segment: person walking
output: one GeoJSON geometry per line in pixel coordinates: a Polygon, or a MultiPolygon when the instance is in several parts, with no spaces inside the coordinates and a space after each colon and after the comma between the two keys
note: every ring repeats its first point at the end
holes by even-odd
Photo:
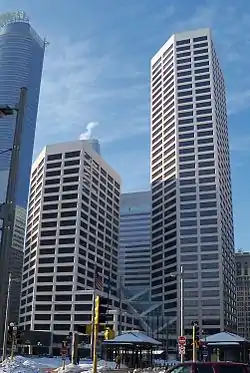
{"type": "Polygon", "coordinates": [[[116,357],[115,362],[116,364],[115,369],[120,369],[121,361],[121,356],[118,354],[116,357]]]}

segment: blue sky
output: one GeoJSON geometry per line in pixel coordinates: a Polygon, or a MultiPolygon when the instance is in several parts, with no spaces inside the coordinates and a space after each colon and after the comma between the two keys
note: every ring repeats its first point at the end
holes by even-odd
{"type": "Polygon", "coordinates": [[[250,73],[250,0],[210,0],[206,1],[192,0],[187,1],[179,0],[52,0],[0,0],[0,12],[22,9],[27,12],[36,31],[50,42],[46,52],[35,148],[36,155],[45,144],[78,138],[85,130],[88,122],[99,122],[93,130],[93,135],[101,140],[103,157],[122,175],[124,191],[147,189],[149,182],[149,60],[172,33],[202,27],[211,27],[218,53],[225,76],[227,88],[231,150],[236,247],[250,251],[250,221],[249,217],[250,203],[249,195],[250,187],[250,73]]]}

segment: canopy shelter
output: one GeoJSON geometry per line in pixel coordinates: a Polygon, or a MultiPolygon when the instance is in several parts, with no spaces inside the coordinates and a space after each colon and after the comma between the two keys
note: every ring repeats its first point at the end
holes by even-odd
{"type": "Polygon", "coordinates": [[[160,342],[154,339],[139,331],[128,331],[117,336],[111,340],[104,341],[103,345],[110,354],[111,351],[121,355],[122,362],[129,367],[134,368],[140,368],[148,366],[152,366],[153,350],[162,344],[160,342]]]}
{"type": "Polygon", "coordinates": [[[131,344],[129,345],[154,346],[161,345],[161,342],[158,341],[148,336],[142,332],[138,331],[129,331],[127,332],[122,334],[115,337],[114,339],[103,342],[105,344],[119,345],[126,344],[126,345],[131,344]]]}
{"type": "Polygon", "coordinates": [[[216,354],[219,360],[226,360],[243,361],[248,362],[248,350],[250,346],[250,342],[244,338],[238,335],[228,332],[224,331],[222,332],[208,336],[201,341],[207,345],[211,355],[216,354]]]}
{"type": "Polygon", "coordinates": [[[214,345],[218,343],[222,345],[225,344],[223,345],[233,344],[238,345],[242,343],[249,343],[249,341],[242,337],[233,333],[227,332],[224,331],[210,336],[208,336],[202,341],[206,341],[207,344],[214,345]]]}

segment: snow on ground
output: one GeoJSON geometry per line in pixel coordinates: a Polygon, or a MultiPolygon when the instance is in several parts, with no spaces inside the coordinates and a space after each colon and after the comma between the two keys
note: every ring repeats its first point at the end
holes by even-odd
{"type": "MultiPolygon", "coordinates": [[[[79,373],[86,372],[84,373],[90,372],[88,373],[92,372],[93,365],[91,364],[93,363],[87,363],[83,361],[80,361],[80,364],[76,366],[71,364],[66,365],[66,369],[64,371],[62,367],[61,367],[55,370],[55,372],[60,373],[79,373]]],[[[102,372],[102,371],[107,369],[114,370],[116,365],[115,362],[108,362],[101,360],[99,361],[98,362],[98,372],[102,372]]],[[[126,366],[121,364],[121,368],[125,368],[126,366]]]]}
{"type": "Polygon", "coordinates": [[[16,356],[13,362],[11,362],[9,358],[6,362],[0,364],[0,373],[36,373],[40,372],[43,373],[50,370],[46,369],[49,368],[52,370],[61,366],[63,361],[59,358],[48,358],[44,357],[40,358],[29,358],[21,356],[16,356]]]}
{"type": "MultiPolygon", "coordinates": [[[[92,372],[92,362],[88,360],[81,360],[80,365],[76,365],[69,364],[69,361],[66,361],[66,367],[64,371],[62,368],[63,363],[61,358],[48,358],[44,357],[40,358],[34,358],[19,356],[15,356],[13,363],[9,360],[4,363],[0,364],[0,373],[38,373],[55,372],[62,373],[60,372],[69,373],[92,372]]],[[[115,369],[115,362],[107,362],[100,360],[98,363],[98,371],[100,372],[106,369],[115,369]]],[[[125,367],[124,365],[120,367],[125,367]]]]}
{"type": "MultiPolygon", "coordinates": [[[[16,356],[12,363],[9,359],[7,362],[0,364],[0,373],[45,373],[49,372],[64,373],[92,373],[93,366],[92,361],[88,360],[81,360],[79,365],[71,365],[67,359],[65,369],[62,368],[63,362],[60,357],[49,358],[43,357],[39,358],[31,357],[16,356]]],[[[104,370],[108,369],[113,370],[115,369],[115,362],[106,362],[102,360],[98,360],[98,372],[100,373],[104,370]]],[[[162,360],[155,360],[154,363],[162,367],[167,363],[170,365],[174,365],[179,362],[173,360],[166,362],[162,360]]],[[[159,373],[163,373],[161,368],[153,369],[159,373]]],[[[149,369],[145,369],[145,373],[154,371],[149,369]]],[[[125,368],[125,366],[121,364],[121,368],[125,368]]]]}

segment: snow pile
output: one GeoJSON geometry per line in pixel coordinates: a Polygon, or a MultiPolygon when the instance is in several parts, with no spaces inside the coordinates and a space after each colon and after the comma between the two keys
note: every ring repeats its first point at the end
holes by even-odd
{"type": "Polygon", "coordinates": [[[20,356],[16,356],[13,362],[10,361],[10,359],[7,360],[1,364],[0,365],[0,373],[37,373],[37,367],[34,361],[33,363],[32,360],[28,360],[25,358],[20,356]]]}
{"type": "MultiPolygon", "coordinates": [[[[92,373],[93,368],[93,364],[92,362],[87,364],[82,361],[83,362],[78,365],[74,365],[70,364],[66,365],[65,369],[63,370],[62,366],[59,368],[55,370],[55,372],[60,373],[81,373],[83,372],[88,373],[92,373]]],[[[115,362],[105,362],[107,361],[100,360],[99,362],[98,360],[98,364],[97,368],[99,373],[100,373],[105,370],[114,370],[116,365],[115,362]]],[[[121,368],[126,368],[126,366],[121,364],[121,368]]]]}
{"type": "Polygon", "coordinates": [[[9,359],[4,362],[5,363],[0,364],[0,373],[39,373],[44,373],[53,371],[53,369],[57,368],[62,365],[62,359],[60,358],[48,358],[44,357],[40,358],[35,358],[19,356],[15,356],[14,360],[12,363],[9,359]]]}

